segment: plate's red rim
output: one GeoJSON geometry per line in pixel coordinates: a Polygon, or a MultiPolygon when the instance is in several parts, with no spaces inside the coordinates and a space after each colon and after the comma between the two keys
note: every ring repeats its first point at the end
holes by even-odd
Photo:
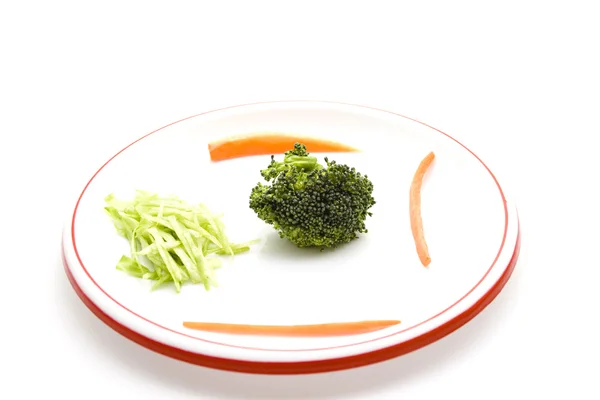
{"type": "Polygon", "coordinates": [[[447,312],[461,302],[469,295],[484,281],[496,264],[504,249],[508,228],[508,208],[504,193],[496,177],[483,161],[467,147],[451,136],[433,127],[415,119],[399,114],[384,110],[360,105],[335,102],[313,101],[276,101],[255,103],[233,106],[205,112],[188,117],[164,126],[141,137],[128,145],[113,156],[98,169],[86,184],[77,201],[73,214],[71,225],[71,238],[74,251],[79,264],[92,283],[107,297],[124,310],[141,319],[157,327],[182,336],[212,344],[248,350],[254,350],[272,352],[298,352],[331,350],[339,348],[355,346],[380,340],[414,329],[434,319],[447,312]],[[356,107],[365,109],[369,109],[394,115],[413,121],[428,127],[442,134],[455,142],[466,150],[478,160],[488,172],[494,181],[499,191],[503,204],[505,216],[505,225],[500,248],[492,264],[476,285],[457,301],[437,314],[420,323],[382,337],[346,345],[315,349],[269,349],[245,347],[212,341],[185,334],[163,326],[144,317],[127,308],[111,296],[94,280],[82,261],[76,244],[75,223],[79,205],[88,187],[103,168],[119,155],[132,146],[145,138],[170,126],[192,118],[216,112],[243,107],[266,104],[276,104],[279,103],[322,103],[356,107]]]}
{"type": "Polygon", "coordinates": [[[521,246],[520,231],[519,227],[515,248],[510,261],[500,278],[485,295],[480,298],[476,303],[453,319],[422,335],[401,343],[381,349],[357,355],[339,358],[313,361],[293,362],[263,362],[247,361],[216,357],[190,352],[155,341],[134,331],[119,323],[105,313],[89,299],[77,283],[71,272],[63,250],[62,254],[64,267],[69,280],[76,293],[87,307],[102,321],[111,328],[123,336],[144,347],[157,353],[188,363],[210,368],[228,371],[245,373],[278,375],[295,374],[311,374],[344,370],[368,365],[388,360],[415,351],[448,335],[468,322],[478,314],[495,299],[508,281],[516,265],[521,246]]]}

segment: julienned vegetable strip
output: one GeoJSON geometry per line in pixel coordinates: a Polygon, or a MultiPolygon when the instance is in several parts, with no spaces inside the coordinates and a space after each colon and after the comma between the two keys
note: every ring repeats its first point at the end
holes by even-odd
{"type": "Polygon", "coordinates": [[[189,204],[173,196],[165,197],[139,190],[132,201],[119,200],[111,194],[105,198],[106,205],[105,210],[112,220],[117,231],[129,241],[129,256],[123,255],[116,268],[134,277],[156,281],[152,289],[171,281],[179,293],[183,284],[188,281],[194,284],[202,284],[206,290],[218,285],[214,276],[214,270],[220,267],[221,263],[216,255],[235,255],[249,250],[254,241],[243,243],[231,243],[226,235],[224,226],[219,216],[215,215],[203,204],[189,204]]]}
{"type": "Polygon", "coordinates": [[[321,139],[278,134],[254,134],[250,135],[230,138],[214,142],[208,144],[209,153],[212,161],[219,161],[248,156],[263,155],[282,154],[292,148],[296,142],[301,142],[305,144],[310,152],[354,152],[358,150],[346,145],[321,139]]]}
{"type": "Polygon", "coordinates": [[[183,322],[183,326],[191,329],[209,332],[244,335],[283,336],[339,336],[361,334],[375,331],[399,324],[400,320],[368,320],[364,321],[331,323],[306,325],[256,325],[201,322],[183,322]]]}
{"type": "Polygon", "coordinates": [[[431,258],[429,254],[428,247],[424,236],[424,232],[422,220],[421,205],[421,190],[423,178],[435,157],[435,153],[431,152],[421,161],[414,175],[410,188],[410,199],[409,203],[410,217],[410,221],[412,233],[415,243],[418,256],[423,266],[427,266],[431,263],[431,258]]]}

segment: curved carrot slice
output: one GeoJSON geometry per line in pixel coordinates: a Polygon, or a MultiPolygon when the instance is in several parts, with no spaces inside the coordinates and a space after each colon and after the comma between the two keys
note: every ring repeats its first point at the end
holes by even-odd
{"type": "Polygon", "coordinates": [[[429,254],[428,247],[424,235],[421,211],[421,193],[422,181],[424,176],[435,157],[434,153],[430,152],[421,162],[414,175],[410,188],[410,194],[409,207],[411,228],[416,247],[417,254],[423,266],[427,266],[431,263],[431,258],[429,254]]]}
{"type": "Polygon", "coordinates": [[[183,322],[184,327],[192,329],[210,332],[245,335],[289,336],[335,336],[350,335],[366,333],[378,330],[401,323],[397,320],[368,320],[366,321],[331,323],[308,325],[257,325],[218,323],[204,322],[183,322]]]}
{"type": "Polygon", "coordinates": [[[207,144],[210,155],[212,161],[219,161],[247,156],[260,155],[282,154],[287,151],[293,148],[296,142],[303,143],[307,148],[307,152],[354,152],[358,150],[349,146],[331,141],[313,138],[278,134],[257,134],[253,135],[230,138],[207,144]]]}

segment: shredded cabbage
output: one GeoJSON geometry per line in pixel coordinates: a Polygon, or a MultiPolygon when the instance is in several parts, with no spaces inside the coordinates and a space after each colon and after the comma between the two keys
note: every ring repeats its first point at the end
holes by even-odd
{"type": "Polygon", "coordinates": [[[202,284],[206,290],[218,286],[214,271],[222,266],[222,262],[216,255],[234,255],[248,251],[255,240],[244,243],[231,243],[228,239],[221,216],[213,214],[204,204],[191,205],[175,196],[164,197],[138,189],[132,201],[118,200],[112,193],[105,197],[105,210],[111,218],[118,233],[129,241],[129,256],[123,255],[116,265],[117,269],[134,277],[156,281],[150,290],[172,281],[177,292],[180,292],[182,284],[189,281],[194,284],[202,284]]]}

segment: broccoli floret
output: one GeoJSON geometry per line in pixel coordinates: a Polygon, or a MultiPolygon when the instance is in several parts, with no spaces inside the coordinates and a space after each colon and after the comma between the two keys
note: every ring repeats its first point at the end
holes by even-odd
{"type": "Polygon", "coordinates": [[[359,233],[364,233],[368,231],[365,225],[366,217],[373,215],[368,210],[376,203],[372,195],[373,185],[366,175],[362,175],[353,168],[325,158],[325,167],[318,163],[316,157],[310,156],[303,144],[296,143],[293,150],[286,152],[283,161],[278,163],[272,155],[270,165],[260,173],[268,184],[258,183],[252,190],[250,197],[250,207],[260,219],[271,225],[279,232],[279,236],[289,240],[299,247],[310,247],[333,248],[357,238],[359,233]]]}

